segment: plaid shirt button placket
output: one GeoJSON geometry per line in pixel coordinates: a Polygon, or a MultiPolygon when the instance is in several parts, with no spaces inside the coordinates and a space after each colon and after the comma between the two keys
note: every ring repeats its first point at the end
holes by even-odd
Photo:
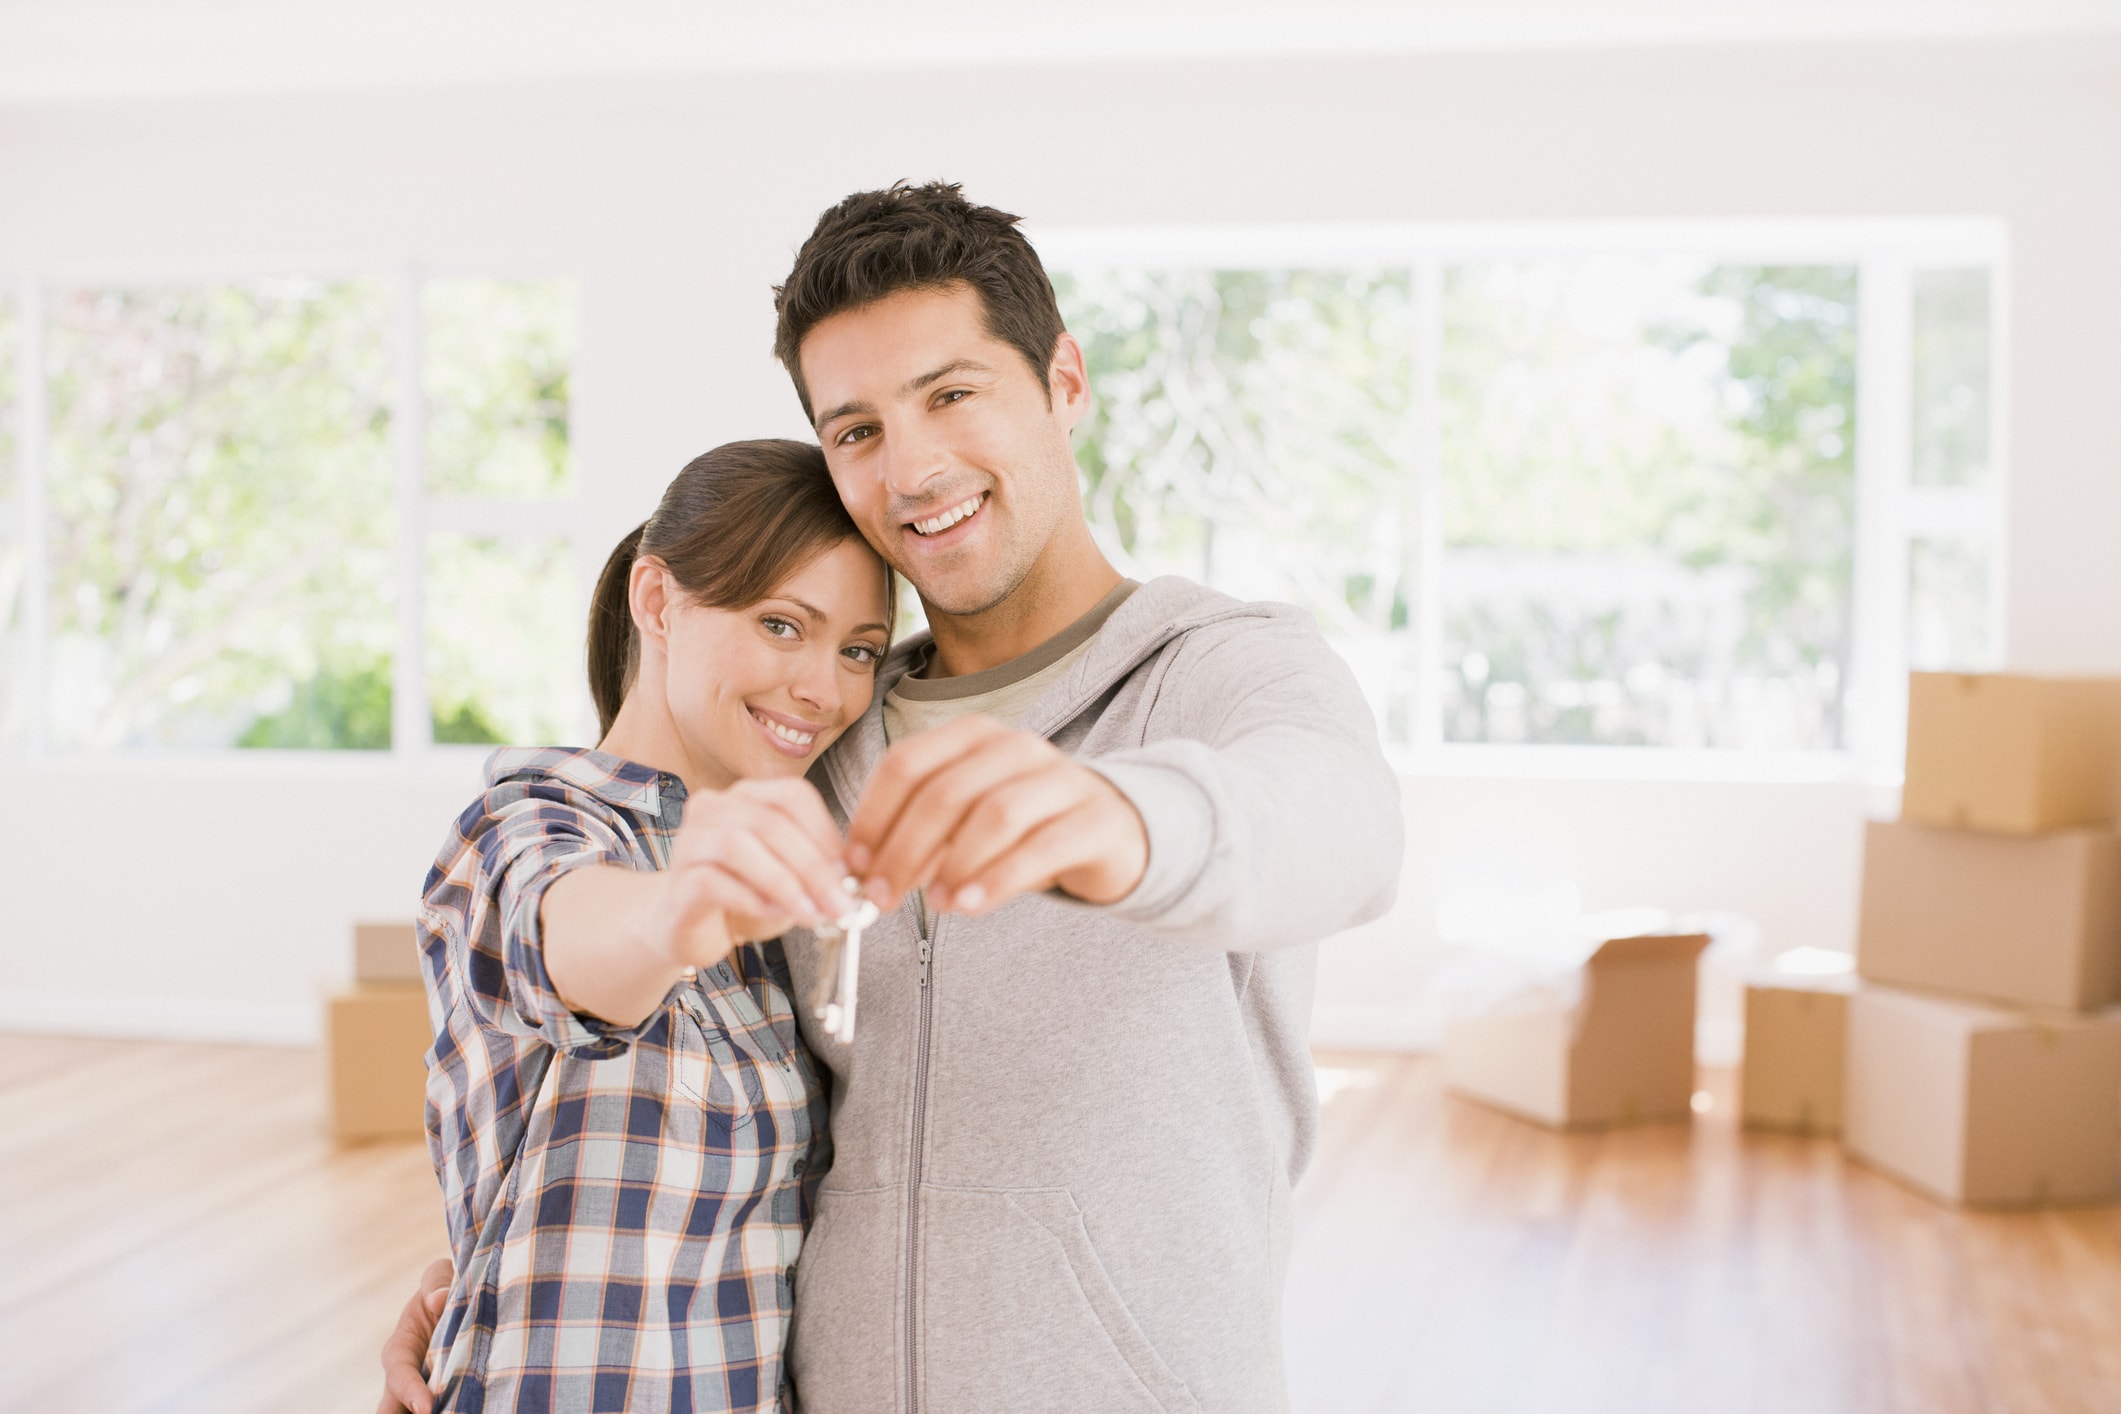
{"type": "Polygon", "coordinates": [[[446,1203],[458,1275],[429,1359],[449,1409],[763,1410],[777,1408],[810,1153],[825,1125],[824,1089],[797,1033],[779,945],[748,945],[674,990],[672,1002],[633,1028],[576,1016],[560,1001],[543,966],[537,906],[554,878],[583,865],[662,868],[684,807],[680,782],[597,751],[502,749],[487,763],[488,790],[461,815],[427,882],[420,926],[432,1012],[444,1019],[429,1060],[429,1142],[446,1203]]]}

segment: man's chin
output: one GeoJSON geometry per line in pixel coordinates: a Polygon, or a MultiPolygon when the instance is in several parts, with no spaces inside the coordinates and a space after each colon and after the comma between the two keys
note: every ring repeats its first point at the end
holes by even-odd
{"type": "Polygon", "coordinates": [[[1023,575],[997,575],[991,571],[979,572],[968,567],[957,573],[939,572],[931,565],[918,577],[902,569],[901,573],[912,583],[929,617],[972,618],[992,610],[1010,597],[1022,583],[1023,575]]]}

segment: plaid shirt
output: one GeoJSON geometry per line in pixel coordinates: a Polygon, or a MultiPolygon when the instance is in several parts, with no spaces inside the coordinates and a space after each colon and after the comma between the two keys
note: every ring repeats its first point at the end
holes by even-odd
{"type": "Polygon", "coordinates": [[[824,1139],[825,1091],[796,1031],[781,945],[749,946],[673,990],[664,1007],[636,1027],[619,1027],[571,1012],[556,993],[543,960],[539,910],[544,891],[567,870],[598,864],[645,870],[665,867],[686,796],[681,781],[598,751],[501,749],[487,763],[487,791],[461,814],[426,883],[419,928],[436,1039],[428,1058],[427,1133],[445,1198],[457,1276],[428,1354],[440,1408],[458,1410],[760,1410],[780,1408],[794,1266],[807,1214],[805,1175],[824,1139]]]}

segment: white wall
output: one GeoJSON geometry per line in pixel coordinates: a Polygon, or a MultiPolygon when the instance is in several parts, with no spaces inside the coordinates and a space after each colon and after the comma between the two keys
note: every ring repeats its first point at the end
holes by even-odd
{"type": "MultiPolygon", "coordinates": [[[[819,210],[849,189],[942,174],[1044,226],[1328,221],[2000,215],[2012,229],[2010,657],[2025,668],[2121,671],[2121,268],[2121,46],[2079,41],[1553,53],[1052,69],[721,76],[352,97],[0,109],[0,272],[127,277],[353,265],[576,276],[583,304],[576,419],[590,559],[641,515],[683,459],[725,438],[802,431],[794,400],[770,355],[770,287],[819,210]]],[[[301,1032],[317,982],[341,971],[350,918],[401,909],[475,776],[460,757],[420,767],[262,759],[225,769],[141,759],[0,766],[14,808],[0,822],[0,1023],[283,1037],[301,1032]]],[[[1323,1035],[1388,1041],[1419,976],[1437,888],[1474,871],[1577,880],[1590,903],[1740,909],[1766,924],[1768,948],[1850,943],[1862,797],[1852,786],[1452,779],[1409,780],[1410,861],[1395,918],[1329,949],[1319,1008],[1323,1035]]]]}

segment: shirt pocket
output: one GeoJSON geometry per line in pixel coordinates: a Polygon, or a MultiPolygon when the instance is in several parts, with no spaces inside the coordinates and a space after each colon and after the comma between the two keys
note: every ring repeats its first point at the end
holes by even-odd
{"type": "Polygon", "coordinates": [[[680,993],[671,1024],[671,1069],[666,1128],[673,1138],[721,1149],[737,1136],[749,1132],[755,1123],[758,1100],[756,1077],[749,1075],[750,1061],[731,1044],[726,1031],[705,1008],[696,992],[689,989],[680,993]]]}

